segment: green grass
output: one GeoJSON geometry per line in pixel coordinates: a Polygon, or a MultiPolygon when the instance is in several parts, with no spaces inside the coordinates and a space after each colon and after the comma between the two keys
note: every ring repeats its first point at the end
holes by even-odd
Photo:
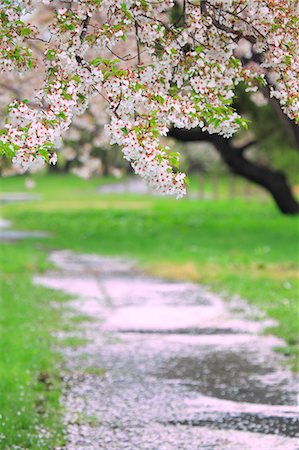
{"type": "Polygon", "coordinates": [[[90,366],[91,367],[87,367],[84,371],[84,373],[86,373],[90,375],[93,375],[98,377],[102,377],[106,374],[106,370],[102,368],[90,366]]]}
{"type": "Polygon", "coordinates": [[[5,450],[14,448],[27,449],[48,449],[55,448],[63,443],[63,432],[60,420],[61,413],[59,402],[61,387],[58,368],[60,363],[60,355],[54,351],[52,333],[58,330],[61,320],[60,316],[62,307],[58,310],[51,307],[51,303],[54,299],[62,304],[65,296],[54,294],[49,290],[38,286],[34,286],[31,281],[33,274],[48,267],[45,252],[40,250],[33,242],[28,241],[16,244],[2,244],[1,249],[1,259],[0,342],[0,351],[1,355],[0,364],[0,448],[5,450]]]}
{"type": "Polygon", "coordinates": [[[76,336],[72,336],[74,337],[67,337],[63,339],[60,341],[60,345],[66,347],[78,347],[86,345],[88,341],[87,339],[78,337],[76,336]]]}
{"type": "MultiPolygon", "coordinates": [[[[41,200],[3,205],[3,215],[13,221],[16,228],[49,231],[52,236],[46,239],[6,246],[3,260],[5,271],[4,279],[9,301],[4,302],[5,318],[3,343],[6,357],[0,363],[1,370],[4,374],[5,392],[10,392],[9,397],[0,399],[0,406],[9,421],[17,418],[16,430],[22,435],[17,442],[31,434],[24,431],[44,422],[55,430],[59,430],[59,419],[50,412],[58,406],[59,387],[51,390],[51,395],[36,381],[39,373],[49,372],[53,378],[58,363],[57,356],[51,349],[51,331],[59,321],[50,306],[51,292],[37,287],[31,288],[30,276],[46,266],[45,251],[60,248],[84,252],[125,256],[135,258],[148,271],[171,278],[189,279],[209,286],[213,290],[229,295],[239,294],[279,323],[272,331],[285,340],[287,344],[283,351],[294,359],[298,337],[298,286],[297,279],[298,257],[298,218],[281,216],[269,199],[245,201],[240,198],[234,200],[202,201],[187,199],[178,201],[171,199],[132,195],[99,195],[94,190],[104,180],[94,180],[86,182],[71,176],[37,176],[37,187],[32,192],[42,195],[41,200]],[[40,393],[40,388],[45,399],[47,415],[41,415],[35,411],[40,393]],[[27,392],[28,398],[24,404],[19,385],[27,392]],[[23,423],[15,413],[22,410],[23,423]]],[[[2,180],[3,192],[23,191],[24,177],[15,177],[2,180]]],[[[45,448],[36,444],[34,437],[28,448],[45,448]]]]}

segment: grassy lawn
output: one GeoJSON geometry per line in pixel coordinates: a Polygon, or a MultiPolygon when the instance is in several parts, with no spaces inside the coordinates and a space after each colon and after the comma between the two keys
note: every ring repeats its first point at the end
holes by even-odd
{"type": "MultiPolygon", "coordinates": [[[[46,230],[52,234],[50,238],[3,245],[2,256],[4,270],[3,281],[4,304],[1,310],[2,324],[1,342],[4,358],[0,361],[1,380],[4,386],[5,395],[0,397],[0,408],[5,418],[6,433],[10,433],[7,443],[26,442],[25,448],[54,448],[54,442],[60,439],[59,412],[54,414],[54,410],[58,410],[59,386],[57,375],[58,356],[53,349],[54,339],[51,334],[62,324],[56,309],[51,308],[51,301],[58,298],[57,293],[38,287],[32,287],[30,280],[31,276],[46,267],[46,252],[56,248],[71,249],[76,251],[129,256],[137,259],[141,265],[152,273],[168,277],[189,279],[210,286],[212,290],[231,295],[239,295],[258,307],[270,317],[277,320],[278,324],[272,331],[286,340],[285,353],[294,356],[298,337],[298,285],[296,281],[298,258],[298,218],[281,216],[271,201],[246,201],[241,198],[234,200],[201,201],[189,199],[177,200],[125,194],[113,195],[96,193],[95,189],[103,180],[84,181],[71,176],[36,176],[37,187],[29,192],[40,194],[42,199],[29,202],[5,204],[2,209],[2,215],[12,220],[18,229],[46,230]],[[38,444],[36,427],[49,427],[56,431],[44,444],[38,444]],[[50,381],[46,383],[42,381],[44,377],[43,373],[50,381]]],[[[1,185],[2,191],[15,192],[24,190],[24,177],[2,179],[1,185]]]]}
{"type": "Polygon", "coordinates": [[[58,369],[60,358],[53,348],[54,340],[53,334],[62,324],[60,317],[61,310],[55,309],[51,306],[51,301],[62,301],[64,297],[41,287],[32,285],[31,280],[33,274],[47,267],[46,253],[38,249],[33,242],[28,241],[16,244],[2,244],[1,250],[0,351],[1,355],[0,364],[0,449],[42,449],[47,450],[59,446],[63,441],[63,436],[60,420],[60,410],[59,401],[61,386],[58,369]]]}

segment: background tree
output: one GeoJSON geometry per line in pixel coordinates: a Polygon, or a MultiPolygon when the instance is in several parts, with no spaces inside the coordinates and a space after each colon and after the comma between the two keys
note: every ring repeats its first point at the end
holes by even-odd
{"type": "Polygon", "coordinates": [[[281,112],[277,112],[277,107],[273,108],[272,102],[266,105],[264,97],[254,95],[254,101],[250,101],[249,96],[239,88],[236,103],[236,108],[250,119],[249,132],[240,132],[234,137],[228,139],[215,135],[211,135],[199,129],[188,130],[178,129],[171,129],[169,135],[183,142],[211,142],[231,172],[252,182],[265,189],[273,198],[281,212],[285,214],[297,214],[299,210],[299,204],[292,192],[291,187],[284,170],[277,170],[272,168],[273,164],[280,165],[281,161],[277,155],[284,157],[290,161],[285,167],[289,172],[291,164],[295,170],[299,160],[295,153],[299,148],[296,142],[296,138],[292,131],[299,127],[295,123],[291,127],[288,119],[281,120],[281,112]],[[253,147],[259,157],[253,158],[248,154],[253,147]]]}

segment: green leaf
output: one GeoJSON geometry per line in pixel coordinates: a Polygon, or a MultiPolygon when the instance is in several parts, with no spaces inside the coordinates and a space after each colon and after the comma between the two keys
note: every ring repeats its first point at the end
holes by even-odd
{"type": "Polygon", "coordinates": [[[158,103],[163,105],[165,102],[164,96],[163,98],[161,95],[158,95],[154,97],[155,99],[158,103]]]}
{"type": "Polygon", "coordinates": [[[30,28],[26,27],[22,29],[21,32],[21,36],[27,36],[31,34],[31,32],[30,28]]]}
{"type": "Polygon", "coordinates": [[[70,94],[66,93],[64,93],[63,96],[64,99],[68,100],[72,100],[72,96],[70,94]]]}
{"type": "Polygon", "coordinates": [[[40,155],[44,157],[47,162],[49,159],[49,154],[47,150],[43,148],[39,148],[38,151],[40,155]]]}
{"type": "Polygon", "coordinates": [[[198,45],[195,49],[196,54],[197,53],[201,53],[204,52],[204,48],[201,44],[199,47],[198,45]]]}
{"type": "Polygon", "coordinates": [[[52,60],[54,58],[55,54],[54,50],[51,50],[51,49],[47,51],[46,56],[48,60],[52,60]]]}
{"type": "Polygon", "coordinates": [[[232,64],[236,67],[239,67],[241,63],[240,62],[237,58],[232,57],[231,60],[232,64]]]}
{"type": "Polygon", "coordinates": [[[2,141],[1,140],[0,138],[0,148],[1,154],[5,154],[8,158],[13,158],[17,149],[16,146],[14,149],[13,145],[2,141]]]}
{"type": "Polygon", "coordinates": [[[96,66],[97,66],[102,63],[103,59],[99,57],[96,58],[90,61],[90,64],[96,66]]]}
{"type": "Polygon", "coordinates": [[[67,119],[67,117],[65,113],[63,112],[61,112],[57,114],[57,117],[61,118],[65,120],[67,119]]]}

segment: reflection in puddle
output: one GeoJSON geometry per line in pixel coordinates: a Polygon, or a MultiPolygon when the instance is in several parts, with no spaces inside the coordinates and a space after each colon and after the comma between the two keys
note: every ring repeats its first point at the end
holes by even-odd
{"type": "Polygon", "coordinates": [[[158,377],[172,379],[178,379],[186,386],[192,390],[213,397],[241,402],[276,405],[293,404],[295,403],[294,393],[289,391],[284,383],[285,380],[277,380],[276,384],[262,383],[263,375],[269,374],[275,370],[268,365],[266,360],[263,365],[259,362],[255,362],[255,355],[241,349],[233,351],[221,350],[212,351],[209,347],[209,351],[197,352],[196,357],[185,356],[172,358],[165,361],[165,366],[155,373],[158,377]]]}
{"type": "Polygon", "coordinates": [[[202,414],[202,418],[187,420],[181,420],[173,422],[170,421],[169,424],[174,425],[178,424],[187,426],[198,427],[208,427],[213,429],[232,430],[246,431],[265,434],[273,434],[291,437],[298,437],[299,423],[298,418],[294,417],[264,416],[265,415],[243,413],[237,414],[224,414],[216,412],[209,417],[204,417],[206,414],[202,414]]]}

